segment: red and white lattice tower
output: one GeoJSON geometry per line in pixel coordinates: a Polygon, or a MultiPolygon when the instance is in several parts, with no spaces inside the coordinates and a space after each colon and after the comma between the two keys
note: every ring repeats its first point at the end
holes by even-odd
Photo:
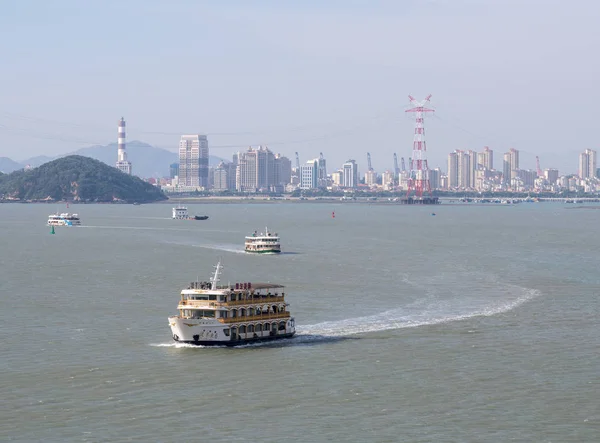
{"type": "Polygon", "coordinates": [[[426,146],[424,128],[423,124],[424,120],[424,113],[429,112],[434,112],[434,110],[424,106],[430,101],[431,95],[427,96],[422,102],[417,102],[413,97],[409,95],[410,102],[414,107],[405,111],[416,113],[416,122],[414,135],[412,159],[409,164],[410,174],[410,178],[408,182],[408,186],[407,197],[409,197],[412,190],[414,189],[416,198],[422,198],[424,190],[431,195],[429,173],[426,156],[426,146]]]}

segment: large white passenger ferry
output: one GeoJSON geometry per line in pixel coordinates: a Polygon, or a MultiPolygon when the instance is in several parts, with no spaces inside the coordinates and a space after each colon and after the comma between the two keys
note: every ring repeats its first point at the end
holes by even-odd
{"type": "Polygon", "coordinates": [[[268,231],[268,228],[265,228],[265,232],[258,234],[256,230],[251,236],[245,236],[245,251],[251,253],[280,253],[281,249],[280,238],[277,233],[274,234],[268,231]]]}
{"type": "Polygon", "coordinates": [[[289,338],[295,334],[295,321],[287,309],[288,305],[285,300],[284,286],[270,283],[252,283],[248,282],[223,285],[218,284],[222,266],[220,262],[216,265],[214,276],[207,282],[192,282],[188,288],[181,291],[181,297],[178,306],[179,315],[168,317],[174,341],[200,345],[218,345],[233,346],[262,341],[289,338]]]}
{"type": "Polygon", "coordinates": [[[77,226],[82,225],[78,214],[63,213],[59,214],[57,213],[55,214],[51,214],[48,219],[47,226],[77,226]]]}

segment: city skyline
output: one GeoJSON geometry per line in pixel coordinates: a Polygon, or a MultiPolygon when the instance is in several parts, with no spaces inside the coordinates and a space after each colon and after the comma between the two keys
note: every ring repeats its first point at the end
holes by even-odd
{"type": "Polygon", "coordinates": [[[179,134],[202,133],[211,139],[211,153],[225,159],[243,147],[264,145],[290,158],[299,151],[304,162],[323,151],[333,165],[351,158],[366,164],[366,152],[371,152],[374,170],[391,169],[393,152],[408,159],[412,150],[413,120],[403,114],[409,105],[406,94],[423,97],[432,92],[434,115],[426,116],[429,168],[444,167],[448,151],[480,151],[484,145],[500,153],[513,148],[521,152],[521,166],[534,169],[536,155],[544,168],[556,168],[567,173],[577,173],[579,152],[596,148],[592,107],[600,95],[593,73],[598,71],[598,61],[589,55],[600,41],[593,18],[600,9],[596,2],[578,0],[578,8],[561,2],[477,2],[470,0],[418,2],[364,1],[289,4],[261,1],[251,5],[238,1],[208,4],[145,1],[87,4],[64,0],[52,3],[34,1],[5,5],[0,18],[0,37],[11,42],[3,51],[7,68],[0,73],[0,154],[18,161],[38,155],[55,155],[114,140],[114,115],[126,115],[130,124],[128,137],[176,152],[179,134]],[[418,44],[408,41],[407,35],[427,29],[418,44]],[[583,97],[576,113],[566,111],[575,97],[583,97]],[[123,30],[118,33],[105,32],[107,21],[123,30]],[[181,16],[190,17],[191,27],[180,29],[181,16]],[[185,58],[187,69],[172,69],[185,58]],[[577,82],[569,67],[577,65],[577,82]],[[148,34],[144,29],[159,29],[148,34]]]}

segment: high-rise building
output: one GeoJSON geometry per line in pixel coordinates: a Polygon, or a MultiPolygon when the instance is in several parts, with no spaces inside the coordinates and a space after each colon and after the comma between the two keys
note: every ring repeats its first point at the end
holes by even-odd
{"type": "Polygon", "coordinates": [[[549,184],[556,184],[558,180],[559,176],[559,172],[558,169],[545,169],[544,172],[544,176],[546,180],[547,180],[549,184]]]}
{"type": "Polygon", "coordinates": [[[434,168],[436,169],[429,170],[429,174],[430,186],[432,190],[436,189],[440,189],[440,182],[441,172],[440,168],[434,168]]]}
{"type": "Polygon", "coordinates": [[[358,167],[356,161],[351,159],[347,161],[347,162],[343,164],[342,169],[343,173],[342,186],[348,188],[358,188],[358,167]]]}
{"type": "Polygon", "coordinates": [[[337,186],[342,186],[343,182],[343,172],[342,170],[338,170],[331,173],[331,175],[332,183],[337,186]]]}
{"type": "Polygon", "coordinates": [[[448,185],[450,189],[469,189],[474,187],[475,179],[475,163],[477,160],[477,154],[473,151],[468,151],[456,150],[448,155],[448,185]]]}
{"type": "Polygon", "coordinates": [[[228,168],[224,162],[220,162],[218,166],[215,168],[214,173],[213,189],[216,191],[225,191],[229,189],[228,184],[228,168]]]}
{"type": "Polygon", "coordinates": [[[458,151],[455,150],[448,155],[448,188],[453,189],[458,188],[458,151]]]}
{"type": "Polygon", "coordinates": [[[493,170],[493,150],[486,146],[483,151],[477,154],[477,164],[475,169],[482,169],[493,170]]]}
{"type": "Polygon", "coordinates": [[[318,187],[319,167],[319,159],[309,160],[305,165],[300,166],[300,183],[299,187],[302,189],[315,189],[318,187]]]}
{"type": "Polygon", "coordinates": [[[127,158],[126,147],[126,123],[123,117],[118,123],[118,158],[116,164],[116,168],[127,174],[131,175],[132,171],[132,167],[131,162],[129,162],[127,158]]]}
{"type": "Polygon", "coordinates": [[[470,150],[465,153],[469,156],[469,161],[467,175],[468,173],[468,186],[465,188],[475,188],[475,172],[477,169],[477,152],[470,150]]]}
{"type": "Polygon", "coordinates": [[[375,186],[377,183],[377,174],[374,170],[370,170],[365,173],[365,184],[369,186],[375,186]]]}
{"type": "Polygon", "coordinates": [[[274,174],[273,185],[284,188],[291,182],[292,168],[292,164],[290,159],[280,154],[276,154],[274,160],[274,174]]]}
{"type": "Polygon", "coordinates": [[[472,187],[471,182],[472,178],[474,182],[472,162],[474,158],[473,151],[457,151],[458,183],[458,187],[461,189],[468,189],[472,187]]]}
{"type": "Polygon", "coordinates": [[[393,188],[394,184],[394,173],[388,170],[387,170],[382,173],[382,186],[387,189],[389,189],[393,188]]]}
{"type": "Polygon", "coordinates": [[[506,186],[511,187],[512,179],[518,176],[519,164],[519,151],[513,148],[511,148],[508,152],[504,154],[503,159],[503,181],[506,186]]]}
{"type": "Polygon", "coordinates": [[[170,163],[169,170],[170,172],[169,177],[172,179],[179,176],[179,163],[172,163],[171,165],[170,163]]]}
{"type": "Polygon", "coordinates": [[[206,135],[182,135],[179,145],[179,183],[184,186],[201,187],[206,189],[209,185],[208,174],[208,159],[209,155],[208,146],[208,141],[206,135]]]}
{"type": "Polygon", "coordinates": [[[595,150],[587,149],[579,155],[579,176],[581,179],[592,178],[596,176],[597,153],[595,150]]]}
{"type": "Polygon", "coordinates": [[[326,161],[321,152],[321,154],[318,160],[318,168],[317,187],[322,188],[326,188],[327,186],[327,180],[326,161]]]}
{"type": "Polygon", "coordinates": [[[250,148],[245,152],[238,153],[238,162],[236,176],[236,190],[244,192],[269,191],[274,184],[275,166],[274,155],[270,150],[265,147],[260,147],[256,149],[250,148]]]}

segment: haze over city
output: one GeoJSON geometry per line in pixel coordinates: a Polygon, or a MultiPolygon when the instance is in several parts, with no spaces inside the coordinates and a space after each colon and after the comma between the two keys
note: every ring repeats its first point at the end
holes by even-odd
{"type": "Polygon", "coordinates": [[[211,2],[133,0],[84,3],[73,1],[5,1],[0,8],[0,35],[4,69],[0,70],[0,155],[18,160],[34,156],[64,154],[85,146],[115,142],[115,122],[124,115],[128,122],[128,140],[140,140],[175,152],[181,133],[207,134],[211,154],[228,159],[237,150],[262,144],[291,158],[296,150],[304,161],[324,153],[332,166],[354,157],[364,170],[368,151],[376,170],[392,169],[392,155],[411,156],[415,117],[403,111],[409,108],[408,93],[419,100],[432,93],[431,106],[437,111],[425,121],[430,167],[447,168],[448,153],[457,149],[481,150],[486,145],[499,154],[513,148],[520,150],[522,168],[534,168],[537,154],[543,168],[557,168],[563,173],[577,173],[578,154],[586,149],[598,149],[592,111],[600,96],[596,81],[600,63],[593,55],[600,42],[595,28],[600,6],[594,1],[393,1],[211,2]]]}

